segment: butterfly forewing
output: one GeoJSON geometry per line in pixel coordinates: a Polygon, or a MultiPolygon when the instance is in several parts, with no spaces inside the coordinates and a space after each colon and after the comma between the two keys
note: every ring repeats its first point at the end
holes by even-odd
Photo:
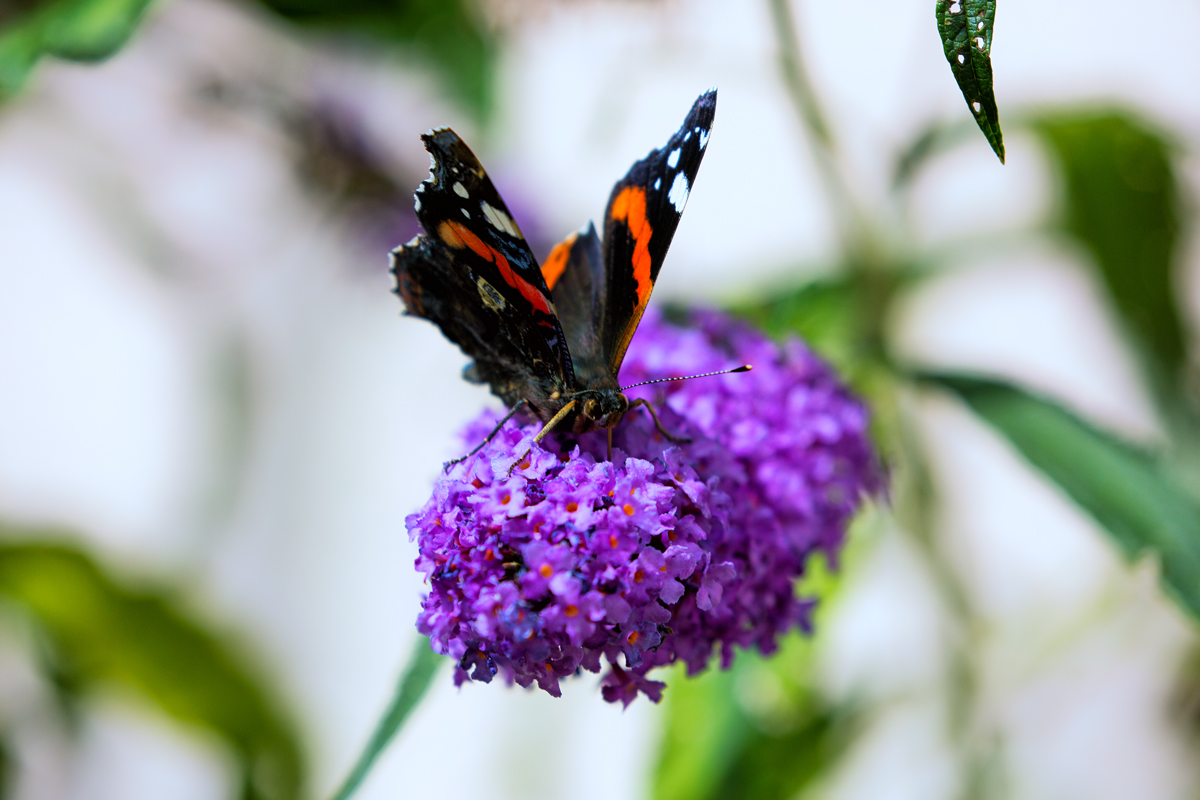
{"type": "Polygon", "coordinates": [[[422,136],[431,157],[430,176],[417,190],[415,211],[426,233],[392,253],[398,291],[411,314],[432,320],[476,362],[467,377],[491,384],[492,391],[511,405],[525,398],[537,407],[556,392],[566,392],[575,385],[569,349],[536,259],[478,160],[452,130],[440,129],[422,136]]]}
{"type": "Polygon", "coordinates": [[[606,273],[605,307],[601,328],[606,360],[613,374],[617,373],[647,303],[691,190],[711,132],[716,107],[716,90],[710,90],[696,100],[683,125],[667,144],[636,163],[612,191],[605,215],[604,232],[604,262],[606,273]]]}

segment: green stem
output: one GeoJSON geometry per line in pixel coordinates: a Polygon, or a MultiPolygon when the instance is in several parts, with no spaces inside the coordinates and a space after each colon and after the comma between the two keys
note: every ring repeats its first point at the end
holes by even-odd
{"type": "Polygon", "coordinates": [[[428,637],[419,636],[391,703],[384,714],[354,767],[332,800],[346,800],[351,797],[365,778],[377,759],[400,730],[409,716],[426,693],[439,666],[445,658],[433,652],[428,637]]]}
{"type": "Polygon", "coordinates": [[[843,254],[846,262],[853,263],[871,259],[863,257],[871,250],[869,228],[840,169],[835,141],[804,64],[795,22],[788,0],[768,0],[777,45],[782,78],[789,97],[800,120],[807,132],[817,167],[837,221],[843,254]]]}

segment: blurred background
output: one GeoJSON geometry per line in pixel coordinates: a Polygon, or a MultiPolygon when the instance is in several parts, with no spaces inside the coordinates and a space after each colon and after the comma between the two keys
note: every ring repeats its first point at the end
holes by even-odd
{"type": "Polygon", "coordinates": [[[1195,200],[1200,182],[1200,4],[1165,0],[1148,13],[1132,3],[1001,0],[992,55],[1008,160],[1003,167],[973,123],[941,50],[932,2],[776,0],[157,0],[3,0],[0,12],[0,768],[4,796],[21,799],[329,797],[364,746],[412,649],[421,591],[403,521],[424,502],[442,462],[463,450],[455,432],[495,398],[458,377],[465,358],[427,322],[402,317],[387,271],[387,250],[418,233],[410,195],[428,168],[419,133],[450,124],[478,153],[540,258],[558,238],[601,215],[611,186],[637,158],[665,142],[703,89],[721,89],[712,142],[655,293],[656,301],[731,307],[781,336],[801,332],[870,400],[893,490],[861,515],[838,570],[818,569],[807,590],[823,596],[815,638],[790,640],[775,659],[740,656],[731,672],[689,680],[672,673],[663,705],[608,706],[591,674],[565,684],[563,699],[492,684],[454,688],[447,669],[359,792],[359,798],[1000,798],[1193,798],[1200,795],[1200,535],[1194,321],[1200,308],[1195,200]]]}

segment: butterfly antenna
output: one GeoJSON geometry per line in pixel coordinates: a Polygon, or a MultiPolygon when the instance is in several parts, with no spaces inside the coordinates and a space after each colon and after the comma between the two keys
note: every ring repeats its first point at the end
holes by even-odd
{"type": "Polygon", "coordinates": [[[726,374],[746,372],[752,370],[752,365],[747,364],[735,368],[686,376],[672,377],[662,378],[644,381],[620,388],[621,392],[634,388],[646,385],[667,382],[692,379],[726,374]]]}

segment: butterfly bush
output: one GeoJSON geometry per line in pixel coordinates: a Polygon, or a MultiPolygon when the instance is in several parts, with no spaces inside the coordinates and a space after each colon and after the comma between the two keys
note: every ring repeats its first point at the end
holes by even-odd
{"type": "MultiPolygon", "coordinates": [[[[436,650],[456,660],[455,681],[489,681],[498,673],[526,688],[533,684],[558,697],[560,678],[609,665],[601,684],[604,699],[629,704],[640,692],[657,702],[665,685],[646,676],[654,668],[683,660],[690,675],[703,670],[719,648],[721,667],[729,667],[736,646],[771,653],[781,635],[796,627],[809,630],[812,601],[798,597],[794,584],[817,549],[834,559],[863,496],[881,489],[881,473],[868,437],[868,410],[799,340],[778,345],[746,325],[714,311],[694,312],[687,328],[670,324],[652,310],[643,319],[622,367],[622,384],[753,364],[754,371],[632,389],[628,395],[653,401],[665,429],[692,440],[678,445],[663,437],[644,408],[632,409],[614,431],[612,462],[606,460],[606,432],[549,436],[539,445],[532,442],[542,423],[509,421],[490,444],[440,477],[425,508],[407,518],[407,528],[420,547],[416,565],[429,583],[417,624],[436,650]]],[[[480,442],[498,420],[491,411],[466,427],[465,442],[480,442]]]]}

